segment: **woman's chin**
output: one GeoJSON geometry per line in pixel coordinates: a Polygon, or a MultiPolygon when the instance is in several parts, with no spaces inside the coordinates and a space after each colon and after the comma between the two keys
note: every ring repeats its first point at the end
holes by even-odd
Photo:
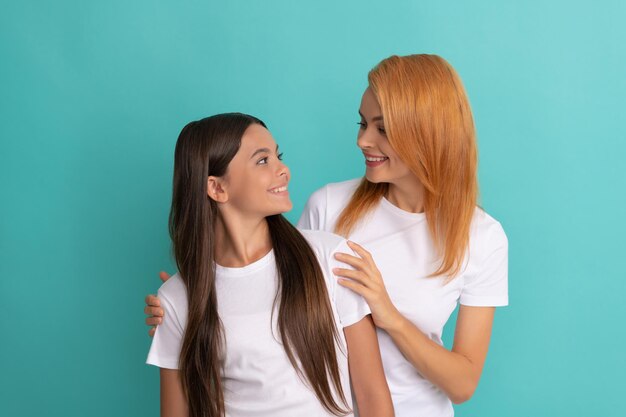
{"type": "Polygon", "coordinates": [[[374,183],[379,183],[388,182],[381,176],[373,173],[368,170],[366,170],[365,175],[365,177],[369,182],[374,183]]]}

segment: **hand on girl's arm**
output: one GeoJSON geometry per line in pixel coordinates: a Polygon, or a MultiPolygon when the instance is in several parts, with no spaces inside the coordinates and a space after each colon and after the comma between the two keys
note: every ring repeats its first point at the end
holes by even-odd
{"type": "Polygon", "coordinates": [[[360,417],[386,417],[394,415],[393,405],[383,369],[375,327],[370,315],[356,323],[343,329],[347,344],[349,369],[352,387],[358,408],[360,417]]]}

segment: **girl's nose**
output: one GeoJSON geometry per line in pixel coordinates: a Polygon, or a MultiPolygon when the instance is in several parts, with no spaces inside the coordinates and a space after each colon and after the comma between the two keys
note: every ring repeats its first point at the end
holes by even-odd
{"type": "Polygon", "coordinates": [[[288,166],[281,162],[279,164],[278,170],[277,172],[278,176],[285,176],[287,180],[287,182],[290,178],[290,172],[288,166]]]}

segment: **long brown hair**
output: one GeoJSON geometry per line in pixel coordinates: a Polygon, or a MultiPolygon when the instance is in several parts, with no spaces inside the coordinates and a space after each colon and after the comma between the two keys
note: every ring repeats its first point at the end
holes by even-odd
{"type": "MultiPolygon", "coordinates": [[[[452,66],[437,55],[411,55],[402,57],[392,56],[380,62],[368,75],[369,84],[382,110],[385,127],[390,145],[424,186],[424,208],[431,235],[442,259],[439,267],[431,276],[446,275],[451,278],[459,273],[468,246],[470,225],[477,202],[478,189],[477,178],[477,154],[475,129],[468,98],[460,79],[452,66]]],[[[380,200],[387,192],[389,183],[374,184],[364,178],[348,204],[339,217],[335,230],[339,235],[348,236],[357,224],[380,200]]]]}
{"type": "MultiPolygon", "coordinates": [[[[182,383],[187,399],[191,417],[220,417],[225,414],[224,401],[221,379],[221,359],[223,352],[224,333],[218,313],[215,280],[215,238],[213,226],[218,214],[217,204],[207,196],[207,176],[224,176],[230,162],[238,151],[245,131],[252,124],[266,125],[260,120],[246,114],[230,113],[213,116],[190,123],[183,128],[176,143],[172,205],[170,210],[169,226],[176,262],[187,291],[188,318],[180,355],[182,383]]],[[[311,387],[324,408],[336,415],[347,414],[347,405],[341,384],[337,362],[336,345],[339,336],[335,324],[323,274],[313,251],[305,239],[281,214],[266,218],[275,255],[279,279],[278,290],[275,301],[278,305],[277,325],[282,344],[291,363],[299,374],[311,387]],[[334,398],[333,389],[339,395],[341,404],[334,398]]]]}

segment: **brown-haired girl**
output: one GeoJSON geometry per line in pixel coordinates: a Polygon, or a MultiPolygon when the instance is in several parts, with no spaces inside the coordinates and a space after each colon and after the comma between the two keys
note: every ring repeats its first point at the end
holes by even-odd
{"type": "Polygon", "coordinates": [[[352,392],[363,416],[392,416],[393,411],[381,364],[374,326],[366,304],[361,297],[336,284],[329,270],[340,263],[331,258],[335,251],[348,249],[343,238],[324,232],[299,233],[281,214],[291,209],[288,187],[290,174],[270,133],[258,118],[232,112],[189,123],[182,131],[176,144],[172,206],[170,214],[170,232],[179,273],[163,284],[158,294],[166,314],[154,337],[147,362],[161,368],[161,415],[166,416],[329,416],[352,415],[352,392]]]}

